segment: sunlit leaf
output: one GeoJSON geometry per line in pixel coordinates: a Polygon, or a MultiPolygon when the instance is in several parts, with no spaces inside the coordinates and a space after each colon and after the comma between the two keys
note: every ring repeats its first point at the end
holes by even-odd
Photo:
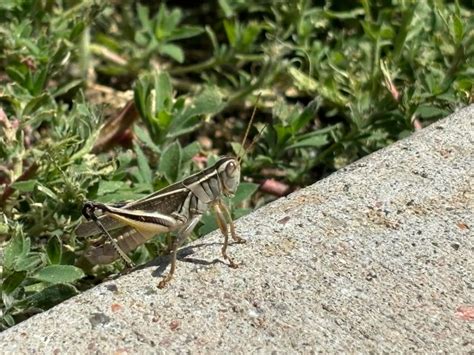
{"type": "Polygon", "coordinates": [[[135,144],[135,151],[137,155],[137,160],[140,173],[140,176],[142,177],[142,181],[151,185],[152,181],[153,174],[148,163],[148,161],[145,155],[138,144],[135,144]]]}
{"type": "Polygon", "coordinates": [[[46,248],[46,250],[48,258],[50,264],[59,264],[61,263],[62,253],[62,244],[58,237],[52,237],[48,242],[46,248]]]}
{"type": "Polygon", "coordinates": [[[77,294],[77,290],[73,286],[64,284],[56,284],[44,289],[40,292],[32,295],[24,299],[22,303],[23,304],[28,306],[45,310],[77,294]]]}
{"type": "Polygon", "coordinates": [[[159,170],[164,174],[167,179],[169,183],[175,182],[177,180],[181,164],[182,154],[182,150],[179,142],[175,142],[167,147],[163,152],[162,156],[160,157],[159,166],[159,170]]]}
{"type": "Polygon", "coordinates": [[[85,276],[84,272],[80,268],[70,265],[51,265],[43,268],[33,275],[35,279],[55,284],[62,283],[70,283],[80,279],[85,276]]]}
{"type": "Polygon", "coordinates": [[[20,285],[25,278],[26,276],[26,271],[22,271],[18,272],[15,272],[9,275],[3,282],[1,286],[1,289],[3,293],[10,294],[20,285]]]}

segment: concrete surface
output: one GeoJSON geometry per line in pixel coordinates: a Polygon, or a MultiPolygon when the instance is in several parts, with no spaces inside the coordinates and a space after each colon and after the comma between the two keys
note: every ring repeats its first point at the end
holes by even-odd
{"type": "Polygon", "coordinates": [[[230,351],[234,353],[308,353],[312,350],[326,352],[434,352],[467,353],[474,352],[474,104],[412,136],[353,164],[317,183],[269,205],[239,220],[236,225],[240,235],[248,239],[248,244],[230,246],[230,254],[243,264],[237,270],[220,263],[211,263],[220,253],[220,237],[216,232],[186,248],[182,252],[189,261],[179,261],[176,278],[166,290],[156,288],[166,260],[158,261],[159,267],[148,267],[103,284],[0,334],[0,352],[45,353],[113,353],[176,352],[213,353],[230,351]]]}

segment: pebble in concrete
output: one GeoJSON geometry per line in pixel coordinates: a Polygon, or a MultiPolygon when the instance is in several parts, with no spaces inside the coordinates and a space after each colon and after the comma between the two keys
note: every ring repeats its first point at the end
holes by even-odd
{"type": "Polygon", "coordinates": [[[378,352],[445,352],[466,353],[474,351],[474,106],[470,106],[410,137],[363,159],[311,186],[268,205],[238,221],[237,230],[249,243],[230,246],[230,254],[242,263],[236,270],[213,260],[220,255],[221,238],[217,232],[184,248],[175,279],[164,291],[156,287],[167,261],[161,258],[156,266],[147,267],[98,286],[0,334],[0,352],[49,353],[223,352],[296,353],[315,351],[378,352]]]}

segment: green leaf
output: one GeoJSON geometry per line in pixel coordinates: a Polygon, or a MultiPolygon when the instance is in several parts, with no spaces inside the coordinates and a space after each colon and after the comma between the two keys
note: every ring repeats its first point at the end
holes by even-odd
{"type": "Polygon", "coordinates": [[[11,327],[15,325],[15,321],[12,315],[8,314],[4,314],[1,318],[7,325],[7,326],[11,327]]]}
{"type": "Polygon", "coordinates": [[[18,234],[12,238],[7,245],[4,252],[4,267],[9,270],[13,270],[16,262],[21,259],[25,257],[29,253],[30,247],[30,240],[23,237],[23,234],[18,234]]]}
{"type": "Polygon", "coordinates": [[[74,252],[68,250],[64,250],[66,251],[63,251],[61,259],[61,264],[66,265],[70,265],[74,264],[75,260],[76,260],[76,256],[74,252]]]}
{"type": "Polygon", "coordinates": [[[314,147],[318,148],[328,144],[329,141],[327,135],[323,134],[321,135],[315,135],[311,137],[301,140],[296,143],[289,146],[285,147],[285,150],[289,150],[298,148],[307,147],[314,147]]]}
{"type": "Polygon", "coordinates": [[[331,18],[347,20],[345,19],[358,19],[356,18],[364,15],[364,9],[360,8],[356,8],[349,11],[332,11],[325,7],[324,11],[324,15],[327,17],[331,18]]]}
{"type": "Polygon", "coordinates": [[[97,201],[104,203],[116,203],[119,201],[131,201],[145,196],[149,193],[151,188],[149,184],[145,184],[136,183],[132,192],[131,190],[128,191],[118,191],[118,192],[102,196],[97,198],[97,201]],[[141,187],[143,184],[144,189],[142,189],[148,193],[141,193],[134,190],[139,186],[141,187]]]}
{"type": "Polygon", "coordinates": [[[37,185],[37,187],[38,191],[39,191],[46,195],[52,199],[56,201],[59,200],[59,199],[55,193],[50,189],[42,184],[38,182],[37,185]]]}
{"type": "Polygon", "coordinates": [[[25,293],[29,294],[41,292],[44,289],[50,286],[50,284],[45,282],[36,282],[31,284],[29,283],[23,287],[25,293]]]}
{"type": "Polygon", "coordinates": [[[156,117],[156,122],[158,123],[160,130],[160,132],[165,132],[169,130],[169,127],[173,119],[173,116],[168,112],[166,111],[162,111],[158,113],[156,117]]]}
{"type": "Polygon", "coordinates": [[[244,183],[240,183],[238,187],[234,197],[232,198],[232,202],[235,206],[236,205],[242,202],[247,199],[257,191],[259,187],[259,185],[254,183],[244,183]]]}
{"type": "Polygon", "coordinates": [[[18,181],[12,184],[12,187],[16,190],[22,192],[32,192],[37,183],[37,180],[26,180],[24,181],[18,181]]]}
{"type": "Polygon", "coordinates": [[[48,258],[50,264],[59,264],[61,263],[62,253],[62,244],[59,238],[60,237],[54,236],[48,242],[46,248],[46,250],[48,258]]]}
{"type": "Polygon", "coordinates": [[[253,210],[250,208],[237,208],[233,210],[233,219],[234,221],[241,217],[242,217],[252,212],[253,210]]]}
{"type": "Polygon", "coordinates": [[[180,26],[180,27],[174,30],[170,36],[168,36],[167,40],[170,41],[174,41],[193,37],[199,35],[205,31],[202,27],[194,26],[180,26]]]}
{"type": "Polygon", "coordinates": [[[136,135],[141,142],[145,144],[145,146],[149,148],[155,152],[156,153],[161,154],[161,148],[153,142],[148,131],[144,130],[141,126],[137,125],[136,125],[134,129],[134,131],[136,135]]]}
{"type": "Polygon", "coordinates": [[[35,112],[37,110],[41,107],[46,105],[51,99],[51,98],[48,93],[44,93],[44,94],[37,96],[30,100],[23,110],[23,115],[28,115],[35,112]]]}
{"type": "Polygon", "coordinates": [[[236,24],[231,22],[227,20],[224,20],[224,27],[227,37],[229,44],[233,47],[235,47],[237,42],[236,24]]]}
{"type": "Polygon", "coordinates": [[[171,79],[167,72],[161,72],[159,73],[154,73],[154,78],[155,100],[155,112],[159,113],[160,112],[164,111],[169,108],[171,103],[172,97],[172,88],[171,79]]]}
{"type": "Polygon", "coordinates": [[[149,74],[138,77],[140,78],[134,83],[134,100],[135,106],[139,113],[141,118],[149,125],[152,117],[150,101],[151,89],[151,78],[149,74]]]}
{"type": "Polygon", "coordinates": [[[200,236],[205,235],[217,229],[218,228],[217,224],[216,219],[213,214],[209,213],[207,213],[201,218],[201,222],[202,224],[199,228],[198,233],[200,236]]]}
{"type": "Polygon", "coordinates": [[[198,142],[194,142],[190,144],[183,148],[182,153],[182,162],[184,163],[190,160],[200,152],[201,148],[198,142]]]}
{"type": "Polygon", "coordinates": [[[104,181],[100,181],[97,193],[98,196],[101,196],[116,192],[117,191],[122,190],[120,189],[128,188],[128,184],[126,182],[122,181],[112,181],[102,180],[104,181]]]}
{"type": "Polygon", "coordinates": [[[247,47],[248,48],[257,38],[263,27],[259,24],[254,22],[249,22],[245,28],[241,37],[241,43],[242,45],[247,47]]]}
{"type": "Polygon", "coordinates": [[[318,83],[312,78],[298,69],[292,66],[290,66],[288,70],[294,81],[294,84],[301,90],[312,92],[316,91],[318,87],[318,83]]]}
{"type": "Polygon", "coordinates": [[[165,176],[169,183],[173,183],[177,180],[181,165],[182,155],[182,149],[178,141],[177,141],[170,145],[164,150],[159,162],[159,169],[165,176]]]}
{"type": "Polygon", "coordinates": [[[67,93],[71,90],[77,88],[82,85],[83,81],[82,79],[77,79],[69,81],[65,84],[66,85],[61,86],[56,90],[52,93],[52,96],[56,98],[57,97],[63,95],[67,93]]]}
{"type": "Polygon", "coordinates": [[[44,289],[40,292],[30,296],[23,300],[21,303],[30,307],[45,310],[75,295],[79,292],[71,285],[60,284],[56,284],[44,289]]]}
{"type": "Polygon", "coordinates": [[[218,56],[220,47],[218,42],[217,37],[215,33],[210,26],[205,26],[205,30],[208,36],[211,43],[212,43],[213,53],[216,56],[218,56]]]}
{"type": "Polygon", "coordinates": [[[193,101],[191,105],[187,107],[187,108],[183,116],[184,121],[188,118],[199,115],[204,115],[215,114],[219,112],[224,106],[220,92],[216,86],[207,86],[193,101]]]}
{"type": "Polygon", "coordinates": [[[142,26],[146,29],[147,29],[151,30],[153,26],[150,20],[149,13],[149,8],[146,6],[139,4],[137,4],[137,15],[140,22],[142,26]]]}
{"type": "Polygon", "coordinates": [[[418,115],[422,118],[427,119],[429,119],[437,117],[443,117],[448,114],[447,110],[441,109],[437,107],[424,105],[422,105],[417,108],[416,113],[418,115]]]}
{"type": "Polygon", "coordinates": [[[5,69],[5,71],[11,79],[17,82],[21,85],[23,86],[25,79],[25,75],[26,73],[22,70],[20,70],[24,68],[17,66],[7,66],[5,69]]]}
{"type": "Polygon", "coordinates": [[[38,280],[47,282],[55,284],[66,283],[71,283],[85,276],[84,272],[80,268],[70,265],[51,265],[43,268],[33,275],[33,278],[38,280]]]}
{"type": "Polygon", "coordinates": [[[87,140],[83,143],[82,147],[71,156],[70,155],[69,161],[73,162],[78,159],[83,158],[85,155],[90,153],[94,146],[97,140],[97,138],[100,134],[101,130],[97,129],[88,136],[87,140]]]}
{"type": "Polygon", "coordinates": [[[36,255],[32,255],[20,258],[16,261],[15,266],[15,270],[20,271],[33,271],[36,267],[42,263],[41,257],[37,254],[36,255]]]}
{"type": "Polygon", "coordinates": [[[240,157],[238,156],[243,154],[244,155],[240,158],[244,161],[245,161],[247,153],[241,143],[237,142],[231,142],[230,144],[235,157],[240,157]]]}
{"type": "Polygon", "coordinates": [[[167,55],[175,60],[180,63],[184,63],[184,53],[180,46],[168,43],[161,46],[160,47],[160,53],[166,55],[167,55]]]}
{"type": "Polygon", "coordinates": [[[230,18],[234,13],[232,9],[227,0],[218,0],[219,5],[224,13],[224,14],[226,18],[230,18]]]}
{"type": "Polygon", "coordinates": [[[307,125],[310,121],[316,117],[319,105],[319,103],[317,100],[313,100],[306,106],[302,113],[298,115],[292,120],[291,125],[294,131],[294,133],[296,133],[301,129],[307,125]]]}
{"type": "Polygon", "coordinates": [[[464,26],[462,21],[459,17],[455,15],[453,19],[453,25],[454,39],[456,44],[457,44],[461,43],[464,37],[464,26]]]}
{"type": "Polygon", "coordinates": [[[142,182],[144,182],[150,184],[152,183],[153,174],[149,166],[147,158],[138,144],[134,144],[135,151],[137,155],[137,159],[140,175],[142,178],[142,182]]]}
{"type": "Polygon", "coordinates": [[[15,272],[10,275],[3,281],[2,286],[2,292],[6,294],[11,294],[22,283],[26,276],[26,271],[21,271],[19,272],[15,272]]]}
{"type": "Polygon", "coordinates": [[[31,74],[32,80],[33,81],[30,90],[33,95],[38,96],[45,86],[49,71],[49,67],[45,67],[41,70],[37,70],[34,74],[31,74]]]}

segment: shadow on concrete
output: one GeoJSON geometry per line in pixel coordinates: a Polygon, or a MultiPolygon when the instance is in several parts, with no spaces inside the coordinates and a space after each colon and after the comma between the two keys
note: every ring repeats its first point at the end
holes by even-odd
{"type": "MultiPolygon", "coordinates": [[[[211,265],[221,263],[230,267],[229,264],[217,258],[210,260],[188,257],[194,254],[195,249],[212,246],[219,245],[223,245],[223,243],[202,243],[194,245],[190,246],[187,246],[178,250],[177,260],[181,262],[186,262],[199,265],[211,265]]],[[[120,274],[114,275],[111,280],[115,279],[123,275],[128,274],[137,270],[140,270],[151,267],[158,267],[150,274],[154,277],[161,277],[171,262],[171,254],[160,256],[144,264],[139,265],[135,267],[123,270],[120,274]]],[[[237,242],[230,242],[229,245],[240,244],[237,242]]]]}

